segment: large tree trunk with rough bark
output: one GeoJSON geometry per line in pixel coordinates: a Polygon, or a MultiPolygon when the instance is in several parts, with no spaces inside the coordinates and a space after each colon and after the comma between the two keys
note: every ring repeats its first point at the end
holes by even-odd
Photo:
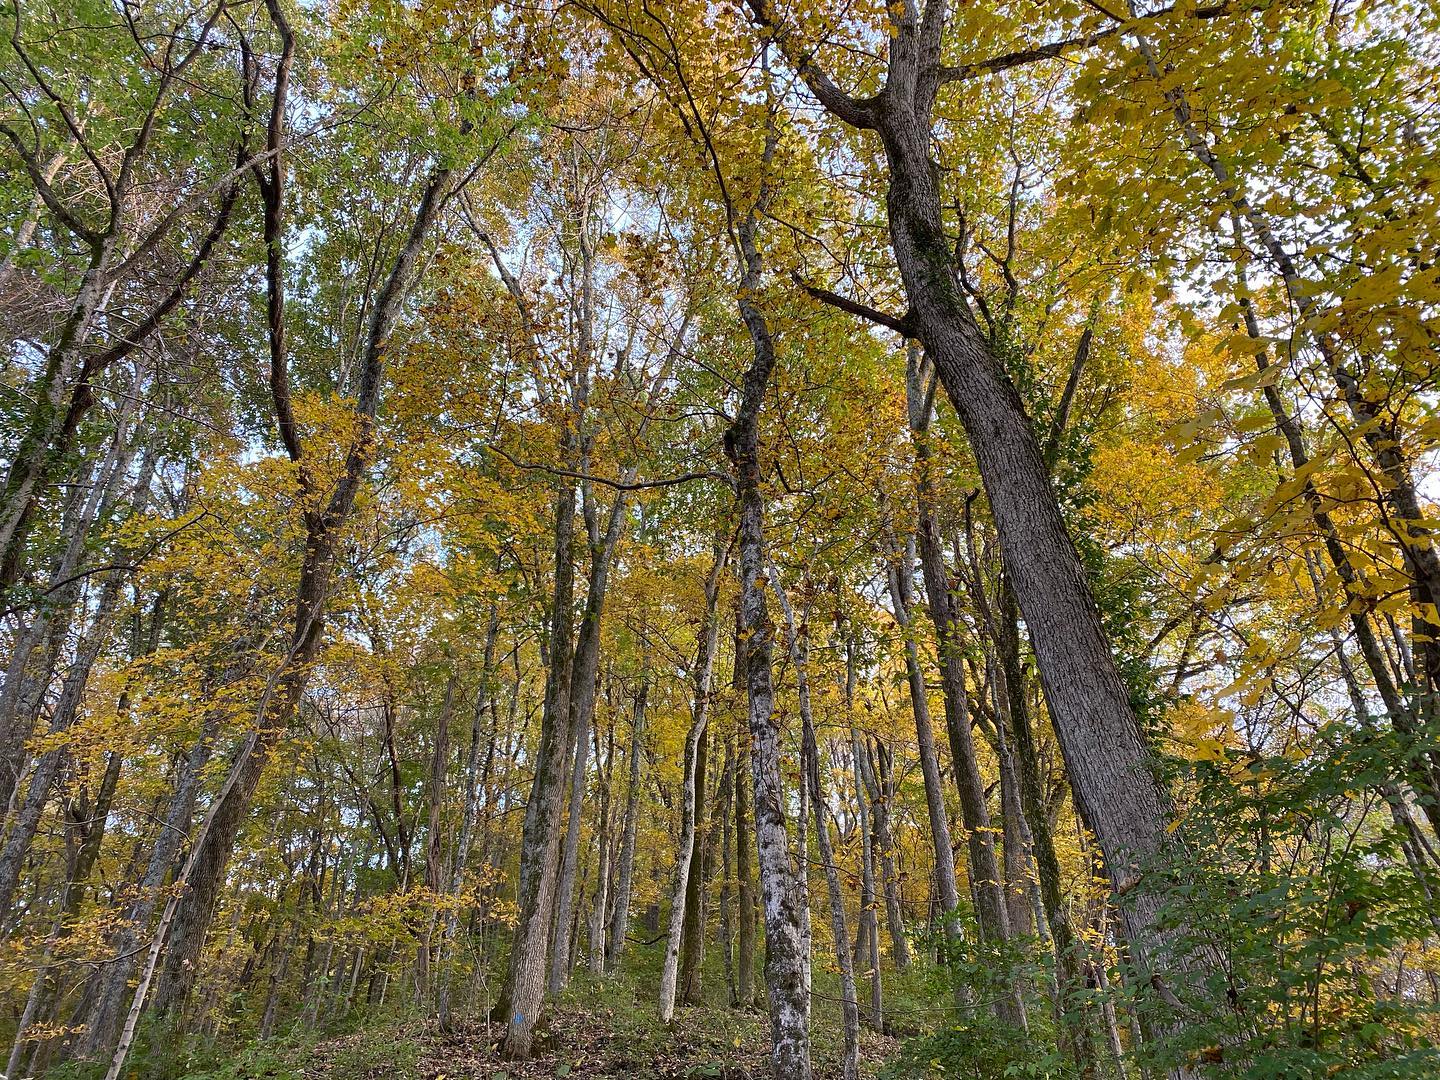
{"type": "Polygon", "coordinates": [[[569,744],[571,672],[573,653],[573,535],[576,501],[574,487],[566,485],[557,498],[555,520],[555,580],[549,646],[549,667],[535,768],[522,831],[518,893],[519,918],[514,931],[505,990],[497,1007],[506,1025],[505,1053],[516,1060],[529,1058],[544,994],[552,911],[561,838],[560,825],[566,779],[566,758],[569,744]]]}

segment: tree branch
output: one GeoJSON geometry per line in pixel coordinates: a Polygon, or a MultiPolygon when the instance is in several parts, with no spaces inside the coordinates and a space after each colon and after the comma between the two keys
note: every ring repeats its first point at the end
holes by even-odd
{"type": "Polygon", "coordinates": [[[540,463],[519,460],[498,446],[491,445],[486,448],[519,469],[544,472],[551,475],[594,483],[620,491],[633,491],[669,487],[702,479],[717,480],[733,488],[736,482],[727,474],[714,471],[696,471],[656,480],[626,482],[540,463]]]}
{"type": "Polygon", "coordinates": [[[814,299],[889,329],[906,338],[911,338],[915,336],[909,313],[902,317],[894,316],[826,289],[806,283],[797,272],[792,272],[792,280],[814,299]]]}
{"type": "MultiPolygon", "coordinates": [[[[1069,52],[1092,47],[1102,41],[1132,31],[1138,23],[1155,21],[1175,13],[1178,7],[1172,6],[1147,16],[1122,22],[1082,35],[966,64],[941,66],[940,77],[942,83],[962,81],[1061,56],[1069,52]]],[[[1187,13],[1187,17],[1203,20],[1219,18],[1233,10],[1228,3],[1195,9],[1187,13]]]]}

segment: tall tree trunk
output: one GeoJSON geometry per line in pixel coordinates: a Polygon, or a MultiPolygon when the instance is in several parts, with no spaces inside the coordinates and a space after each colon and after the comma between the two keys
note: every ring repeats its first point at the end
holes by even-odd
{"type": "Polygon", "coordinates": [[[1003,686],[1000,723],[1013,737],[1020,782],[1021,803],[1036,864],[1042,904],[1054,947],[1057,974],[1056,1021],[1061,1043],[1084,1077],[1093,1076],[1095,1066],[1092,1036],[1078,1003],[1085,1001],[1084,946],[1074,932],[1065,900],[1059,862],[1055,848],[1050,814],[1025,692],[1016,604],[1007,579],[1002,577],[998,616],[997,649],[1000,659],[999,673],[1003,686]]]}
{"type": "Polygon", "coordinates": [[[914,604],[912,578],[914,562],[913,553],[908,542],[901,550],[898,563],[888,566],[889,586],[893,613],[904,637],[904,650],[907,679],[917,738],[917,748],[925,790],[936,881],[946,935],[953,943],[960,940],[960,927],[955,914],[959,903],[948,817],[944,801],[944,786],[935,746],[928,696],[910,616],[914,604]]]}
{"type": "Polygon", "coordinates": [[[734,939],[733,841],[734,834],[732,809],[736,768],[733,742],[726,738],[724,764],[720,782],[717,809],[720,816],[721,852],[721,883],[719,895],[719,925],[723,968],[731,1008],[740,1004],[735,975],[734,939]]]}
{"type": "Polygon", "coordinates": [[[1183,860],[1169,828],[1176,816],[1171,798],[1132,708],[1079,556],[1061,515],[1038,439],[1015,386],[971,314],[942,217],[941,176],[931,157],[935,100],[946,74],[941,62],[948,10],[943,0],[932,0],[921,16],[913,6],[901,13],[889,42],[884,89],[862,102],[844,94],[814,61],[790,23],[781,24],[768,0],[750,0],[751,11],[776,34],[777,43],[823,106],[846,124],[877,133],[887,161],[886,205],[891,244],[910,310],[896,327],[922,343],[966,432],[1000,536],[1003,560],[1033,642],[1044,689],[1079,809],[1100,840],[1113,890],[1125,898],[1124,915],[1141,986],[1154,989],[1161,1000],[1182,986],[1205,998],[1196,969],[1208,966],[1208,958],[1173,956],[1170,946],[1184,936],[1184,928],[1162,926],[1163,889],[1147,887],[1183,860]]]}
{"type": "Polygon", "coordinates": [[[878,909],[880,902],[877,889],[874,848],[877,837],[872,822],[873,807],[878,800],[878,786],[870,772],[854,717],[855,658],[853,641],[847,640],[845,645],[846,667],[844,689],[859,830],[862,844],[861,857],[862,889],[854,961],[857,966],[862,965],[870,983],[870,1000],[866,1023],[875,1032],[883,1031],[883,1002],[879,944],[878,909]]]}
{"type": "Polygon", "coordinates": [[[749,809],[752,770],[748,737],[743,733],[737,741],[734,798],[735,824],[735,870],[737,886],[736,995],[739,1006],[749,1008],[756,1004],[755,969],[755,951],[757,912],[751,860],[751,816],[749,809]]]}
{"type": "Polygon", "coordinates": [[[144,874],[134,886],[134,895],[112,940],[110,961],[99,969],[76,1008],[75,1019],[85,1026],[77,1045],[77,1057],[95,1058],[114,1044],[122,1017],[123,994],[132,980],[142,936],[159,903],[166,877],[175,865],[183,840],[188,836],[202,774],[210,760],[222,717],[220,709],[207,710],[197,739],[180,763],[169,804],[156,836],[144,874]]]}
{"type": "Polygon", "coordinates": [[[897,970],[904,972],[910,967],[910,949],[905,929],[904,908],[897,859],[897,849],[890,826],[891,809],[895,804],[895,782],[891,752],[877,736],[873,741],[873,756],[870,745],[865,746],[864,766],[868,777],[867,786],[873,784],[872,812],[874,816],[875,843],[879,854],[882,887],[885,895],[888,933],[891,943],[892,957],[897,970]]]}
{"type": "MultiPolygon", "coordinates": [[[[741,623],[744,639],[756,840],[766,935],[765,975],[771,1019],[772,1069],[775,1080],[810,1080],[809,1037],[808,932],[805,897],[791,864],[785,809],[786,800],[780,764],[780,734],[773,701],[772,664],[774,627],[767,610],[764,555],[764,510],[758,422],[776,360],[774,343],[766,317],[752,298],[761,290],[763,265],[756,242],[757,207],[736,224],[744,271],[736,301],[753,346],[753,359],[743,378],[741,402],[724,442],[734,470],[739,508],[739,574],[741,590],[741,623]]],[[[768,166],[776,141],[773,126],[766,138],[765,162],[768,166]]]]}
{"type": "MultiPolygon", "coordinates": [[[[937,500],[929,440],[931,401],[918,349],[908,349],[907,392],[911,430],[915,445],[918,548],[930,617],[934,628],[950,746],[968,847],[970,875],[980,933],[991,947],[1003,949],[1010,936],[1008,914],[986,798],[973,739],[958,620],[936,514],[937,500]]],[[[994,1007],[997,1020],[1023,1030],[1028,1027],[1023,998],[1016,980],[1000,972],[994,1007]]]]}
{"type": "MultiPolygon", "coordinates": [[[[597,863],[596,880],[587,930],[588,937],[587,972],[594,977],[602,974],[604,965],[606,916],[610,879],[611,775],[614,753],[614,733],[612,725],[608,733],[605,761],[600,779],[600,810],[596,841],[597,845],[597,863]]],[[[598,756],[598,733],[597,729],[597,751],[598,756]]]]}
{"type": "MultiPolygon", "coordinates": [[[[289,649],[267,686],[256,711],[257,727],[233,762],[224,785],[200,825],[191,852],[177,877],[178,888],[167,904],[153,935],[136,991],[104,1080],[117,1080],[123,1070],[162,954],[167,958],[156,1005],[162,1012],[188,993],[219,889],[242,823],[269,757],[287,732],[305,688],[322,639],[325,610],[335,552],[375,448],[374,427],[381,391],[385,358],[423,247],[451,192],[453,172],[439,164],[431,172],[410,227],[378,295],[368,324],[356,408],[356,429],[327,502],[319,509],[305,509],[306,540],[296,592],[295,615],[289,649]]],[[[294,461],[302,454],[290,410],[281,307],[281,277],[276,267],[282,238],[278,232],[279,149],[276,144],[271,186],[261,185],[267,204],[266,225],[274,398],[283,437],[294,461]]],[[[285,40],[285,66],[294,44],[278,0],[267,0],[267,11],[285,40]]],[[[272,142],[280,140],[285,94],[277,89],[275,107],[282,119],[272,124],[272,142]]],[[[308,486],[308,469],[301,465],[302,487],[308,486]]]]}
{"type": "Polygon", "coordinates": [[[427,901],[432,907],[426,930],[416,949],[416,974],[418,1006],[428,1008],[431,995],[431,964],[434,929],[438,919],[437,901],[443,886],[444,870],[444,853],[441,823],[450,750],[449,730],[458,675],[452,673],[447,680],[433,751],[426,793],[427,813],[426,850],[424,884],[429,894],[427,901]]]}

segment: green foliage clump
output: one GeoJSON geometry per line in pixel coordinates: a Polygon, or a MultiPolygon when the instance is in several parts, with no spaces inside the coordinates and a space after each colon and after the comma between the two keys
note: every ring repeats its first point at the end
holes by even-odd
{"type": "Polygon", "coordinates": [[[998,1024],[988,1019],[978,1019],[907,1042],[898,1055],[879,1070],[876,1080],[1001,1080],[1006,1077],[1029,1080],[1069,1080],[1075,1073],[1056,1050],[1022,1030],[998,1024]]]}

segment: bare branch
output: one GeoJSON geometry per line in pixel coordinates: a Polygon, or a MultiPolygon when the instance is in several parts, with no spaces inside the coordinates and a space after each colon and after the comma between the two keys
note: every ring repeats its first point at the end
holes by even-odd
{"type": "Polygon", "coordinates": [[[703,479],[715,480],[733,488],[736,482],[727,474],[714,471],[696,471],[656,480],[627,482],[544,464],[519,460],[498,446],[491,445],[486,448],[515,467],[524,470],[544,472],[551,475],[594,483],[620,491],[633,491],[669,487],[703,479]]]}
{"type": "Polygon", "coordinates": [[[915,336],[909,313],[902,317],[894,316],[829,290],[806,283],[796,271],[792,275],[793,281],[814,299],[889,329],[906,338],[911,338],[915,336]]]}

